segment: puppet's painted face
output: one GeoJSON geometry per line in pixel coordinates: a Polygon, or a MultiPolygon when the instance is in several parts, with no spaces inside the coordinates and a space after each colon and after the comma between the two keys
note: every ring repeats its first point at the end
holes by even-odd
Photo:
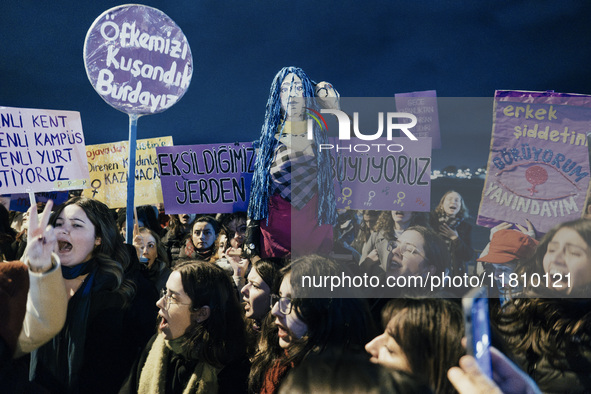
{"type": "Polygon", "coordinates": [[[303,120],[305,102],[303,96],[304,88],[301,79],[296,75],[292,73],[287,74],[282,83],[280,89],[280,96],[282,112],[286,115],[286,120],[303,120]]]}
{"type": "Polygon", "coordinates": [[[315,94],[317,101],[322,108],[331,109],[340,109],[340,95],[333,86],[333,85],[328,82],[322,81],[315,85],[315,94]]]}

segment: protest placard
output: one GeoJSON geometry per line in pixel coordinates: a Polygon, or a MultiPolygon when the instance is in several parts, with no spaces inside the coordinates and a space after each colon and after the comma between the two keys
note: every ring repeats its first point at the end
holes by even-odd
{"type": "Polygon", "coordinates": [[[86,165],[84,139],[79,112],[70,111],[0,107],[0,193],[5,194],[76,189],[88,187],[88,171],[86,165]]]}
{"type": "Polygon", "coordinates": [[[431,138],[420,138],[416,142],[403,137],[397,137],[390,140],[385,138],[377,139],[369,142],[355,138],[344,142],[331,137],[329,146],[319,149],[330,149],[332,156],[331,164],[335,181],[335,196],[337,200],[337,208],[384,210],[430,211],[431,138]]]}
{"type": "MultiPolygon", "coordinates": [[[[47,203],[48,200],[52,200],[55,207],[67,201],[69,193],[65,192],[56,191],[54,192],[43,192],[35,193],[35,201],[38,203],[47,203]]],[[[9,210],[13,211],[24,212],[28,210],[30,206],[30,194],[12,194],[10,197],[9,210]]]]}
{"type": "MultiPolygon", "coordinates": [[[[90,188],[83,191],[84,196],[97,199],[105,203],[111,208],[119,208],[126,207],[128,173],[129,161],[129,144],[127,140],[113,143],[92,145],[86,147],[87,165],[90,176],[90,188]]],[[[135,174],[136,185],[135,190],[135,202],[136,206],[149,204],[153,205],[163,202],[160,184],[160,174],[157,162],[156,147],[173,145],[172,136],[156,138],[137,140],[136,147],[135,174]]]]}
{"type": "Polygon", "coordinates": [[[107,10],[97,18],[87,33],[84,48],[84,59],[88,77],[94,88],[105,101],[115,108],[129,114],[151,114],[161,112],[172,106],[182,97],[189,86],[193,71],[191,50],[184,34],[172,19],[158,9],[138,4],[127,4],[107,10]]]}
{"type": "Polygon", "coordinates": [[[497,91],[495,95],[493,128],[487,175],[482,195],[477,224],[490,227],[504,221],[525,225],[525,219],[529,219],[538,231],[546,232],[558,223],[579,218],[583,210],[590,177],[589,162],[586,133],[591,129],[591,96],[547,92],[497,91]]]}
{"type": "Polygon", "coordinates": [[[430,90],[428,91],[422,91],[406,93],[399,93],[395,94],[396,108],[398,112],[411,113],[417,117],[417,125],[413,129],[413,134],[417,137],[424,138],[431,137],[432,141],[432,149],[441,149],[441,140],[436,90],[430,90]]]}
{"type": "Polygon", "coordinates": [[[211,144],[165,147],[157,148],[158,161],[161,178],[165,212],[169,214],[192,213],[227,213],[247,210],[255,156],[255,151],[251,143],[243,143],[225,144],[211,144]]]}

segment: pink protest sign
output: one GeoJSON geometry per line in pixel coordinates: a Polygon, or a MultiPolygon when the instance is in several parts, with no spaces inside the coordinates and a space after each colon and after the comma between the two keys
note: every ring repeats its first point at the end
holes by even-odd
{"type": "Polygon", "coordinates": [[[525,219],[529,219],[537,230],[546,232],[558,223],[579,218],[583,210],[590,177],[589,159],[586,134],[591,128],[591,96],[548,92],[497,91],[495,95],[493,131],[487,176],[482,195],[477,224],[492,227],[503,221],[525,225],[525,219]]]}
{"type": "Polygon", "coordinates": [[[231,144],[222,143],[218,144],[191,145],[187,146],[164,146],[156,148],[164,203],[166,213],[172,214],[189,213],[227,213],[247,210],[250,194],[250,189],[254,168],[255,151],[251,143],[237,143],[231,144]]]}
{"type": "Polygon", "coordinates": [[[54,110],[0,107],[0,194],[6,194],[81,189],[89,186],[89,175],[87,167],[83,132],[79,112],[54,110]]]}
{"type": "Polygon", "coordinates": [[[97,18],[87,33],[84,48],[84,57],[87,75],[91,83],[97,92],[108,104],[125,113],[142,115],[162,112],[173,105],[184,95],[190,84],[193,69],[191,52],[187,39],[175,22],[160,10],[148,6],[131,4],[115,7],[106,11],[97,18]]]}
{"type": "Polygon", "coordinates": [[[330,138],[330,144],[320,146],[319,149],[329,149],[332,155],[331,165],[335,179],[335,194],[338,209],[404,210],[409,211],[430,211],[431,138],[419,138],[416,142],[404,137],[397,137],[389,140],[384,137],[370,142],[355,138],[346,141],[330,138]]]}

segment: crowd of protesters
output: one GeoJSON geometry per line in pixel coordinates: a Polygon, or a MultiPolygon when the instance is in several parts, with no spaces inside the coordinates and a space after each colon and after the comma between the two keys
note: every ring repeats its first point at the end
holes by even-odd
{"type": "MultiPolygon", "coordinates": [[[[325,156],[315,154],[307,138],[298,138],[306,129],[303,98],[316,96],[324,108],[338,108],[338,94],[329,82],[314,83],[301,69],[286,66],[274,78],[259,144],[248,211],[228,214],[168,214],[154,206],[135,207],[133,239],[124,241],[126,211],[110,209],[98,200],[75,196],[59,206],[33,206],[27,214],[10,213],[0,204],[0,306],[0,393],[306,393],[310,392],[483,393],[591,392],[591,305],[586,297],[591,289],[591,221],[586,218],[558,224],[539,240],[532,225],[503,223],[491,229],[490,243],[477,257],[472,245],[469,217],[463,197],[453,189],[445,193],[432,212],[337,210],[325,156]],[[367,274],[382,281],[395,278],[461,275],[469,271],[495,278],[490,290],[492,378],[485,375],[462,343],[465,327],[460,299],[468,288],[398,289],[387,294],[351,289],[345,294],[319,296],[313,287],[304,285],[304,276],[320,278],[367,274]],[[511,287],[502,275],[523,274],[559,278],[535,287],[531,281],[511,287]]],[[[315,128],[314,143],[322,143],[326,136],[315,128]]]]}
{"type": "Polygon", "coordinates": [[[334,249],[330,254],[263,258],[246,251],[249,239],[246,213],[207,215],[167,215],[152,206],[140,207],[132,245],[125,243],[117,222],[122,212],[108,209],[102,202],[76,196],[55,209],[49,202],[39,217],[35,208],[27,213],[19,231],[3,233],[10,247],[4,248],[4,260],[14,261],[0,264],[4,316],[0,329],[2,352],[0,382],[3,392],[106,393],[249,392],[253,393],[296,392],[331,387],[330,382],[345,373],[351,387],[393,387],[401,392],[451,393],[456,392],[536,392],[538,388],[544,392],[585,392],[591,389],[591,314],[587,297],[591,284],[591,222],[587,218],[559,224],[539,240],[529,222],[521,226],[504,223],[491,230],[490,242],[478,258],[471,249],[469,232],[457,230],[464,221],[449,222],[453,215],[466,219],[465,204],[443,197],[440,206],[449,219],[441,221],[442,212],[426,213],[395,211],[376,212],[343,210],[345,227],[334,226],[334,249]],[[478,260],[478,269],[498,279],[490,290],[493,366],[509,374],[513,383],[500,380],[496,383],[483,376],[463,347],[464,321],[458,294],[398,292],[392,297],[317,297],[298,280],[304,275],[326,276],[367,271],[382,277],[462,272],[478,260]],[[499,275],[526,273],[570,275],[570,281],[551,281],[548,286],[500,288],[499,275]],[[355,234],[347,240],[341,236],[344,231],[355,234]],[[156,221],[144,216],[149,210],[156,221]],[[329,368],[321,375],[317,368],[329,368]]]}

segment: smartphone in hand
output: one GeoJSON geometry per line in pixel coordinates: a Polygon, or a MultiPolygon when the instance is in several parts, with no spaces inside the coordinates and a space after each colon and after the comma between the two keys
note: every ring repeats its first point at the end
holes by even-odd
{"type": "Polygon", "coordinates": [[[492,367],[490,351],[490,326],[489,313],[488,292],[486,287],[472,289],[462,299],[462,303],[464,315],[465,329],[465,334],[467,341],[467,352],[475,358],[480,368],[488,377],[492,379],[492,367]]]}

